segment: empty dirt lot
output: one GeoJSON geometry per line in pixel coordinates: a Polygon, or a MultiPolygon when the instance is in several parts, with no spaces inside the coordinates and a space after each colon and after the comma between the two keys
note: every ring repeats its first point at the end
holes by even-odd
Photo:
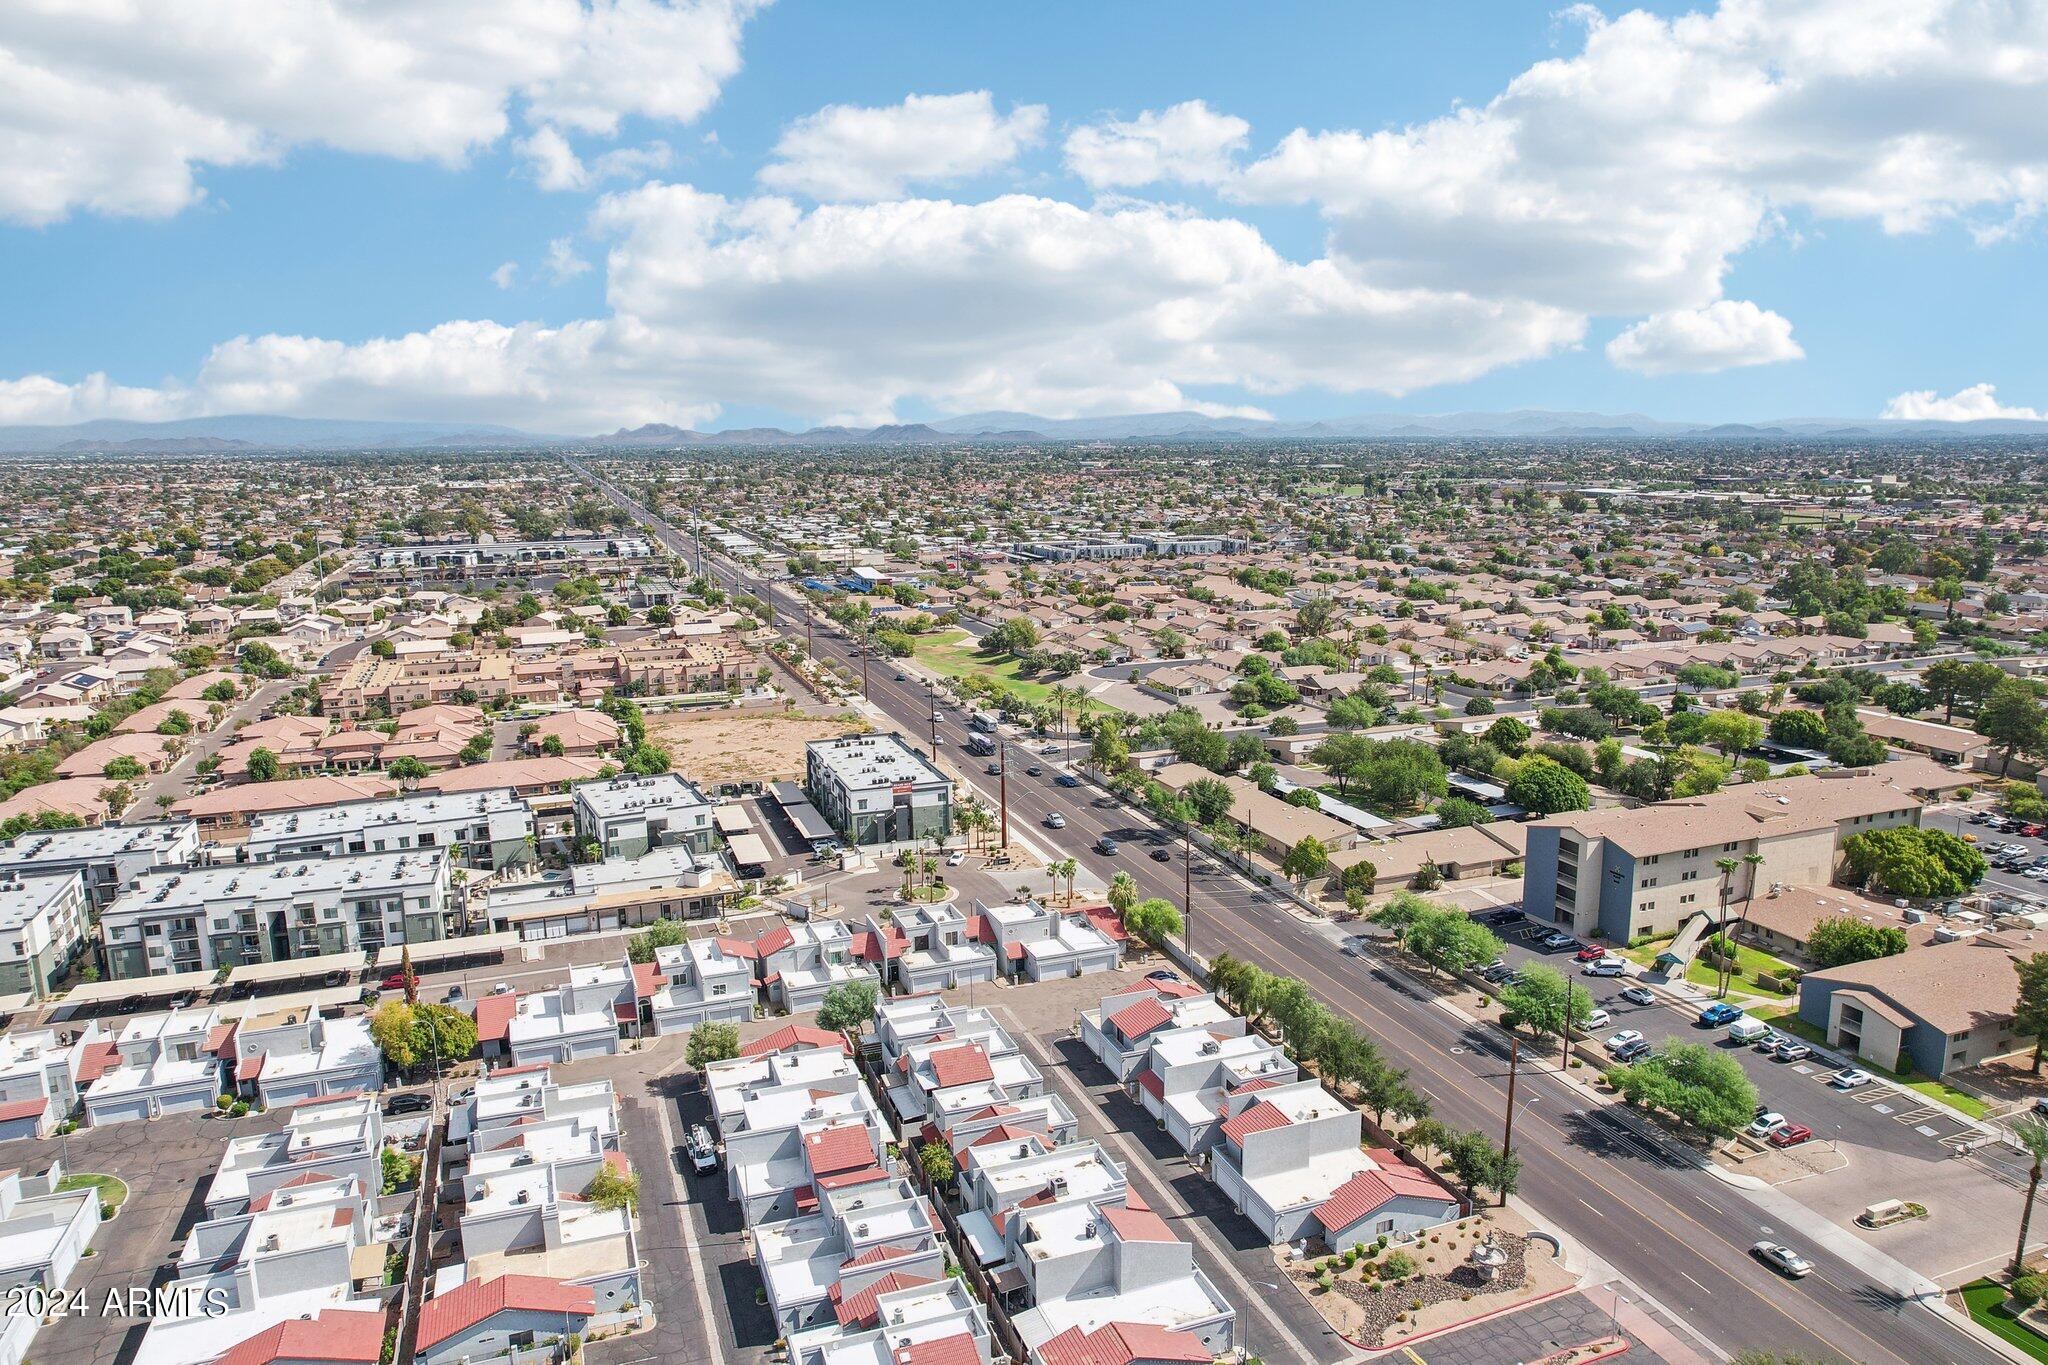
{"type": "Polygon", "coordinates": [[[871,726],[853,715],[840,713],[811,714],[804,711],[720,710],[711,712],[652,714],[645,716],[649,740],[669,750],[675,770],[704,786],[731,781],[801,780],[804,772],[804,748],[807,742],[867,731],[871,726]]]}

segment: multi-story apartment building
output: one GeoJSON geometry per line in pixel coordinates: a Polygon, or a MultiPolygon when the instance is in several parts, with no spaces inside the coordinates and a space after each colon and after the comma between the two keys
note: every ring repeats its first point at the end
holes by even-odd
{"type": "Polygon", "coordinates": [[[182,820],[138,825],[114,825],[25,833],[0,852],[0,874],[35,876],[76,871],[84,876],[88,895],[95,910],[103,908],[147,871],[190,864],[201,855],[201,839],[195,821],[182,820]]]}
{"type": "Polygon", "coordinates": [[[41,1000],[88,943],[91,913],[84,874],[76,871],[36,875],[0,872],[0,995],[22,994],[41,1000]]]}
{"type": "Polygon", "coordinates": [[[894,733],[846,737],[807,744],[805,789],[821,815],[854,844],[876,844],[948,837],[952,830],[952,782],[930,761],[894,733]]]}
{"type": "Polygon", "coordinates": [[[633,858],[664,847],[682,846],[701,859],[711,854],[715,847],[714,806],[695,785],[675,773],[625,777],[577,784],[571,792],[576,842],[598,844],[604,858],[633,858]]]}
{"type": "Polygon", "coordinates": [[[654,547],[644,536],[618,536],[519,541],[428,543],[370,548],[361,555],[350,574],[351,585],[417,586],[424,583],[491,583],[525,579],[533,575],[573,576],[582,574],[617,575],[636,572],[654,559],[654,547]]]}
{"type": "Polygon", "coordinates": [[[386,945],[443,939],[450,895],[450,860],[446,849],[374,853],[207,866],[148,874],[104,911],[100,924],[110,978],[122,979],[331,954],[374,952],[386,945]]]}
{"type": "Polygon", "coordinates": [[[1874,769],[1830,772],[1735,787],[1634,809],[1610,809],[1555,816],[1529,824],[1522,903],[1527,913],[1567,931],[1624,943],[1641,934],[1673,934],[1697,913],[1719,916],[1724,896],[1719,860],[1738,860],[1724,891],[1730,906],[1776,885],[1825,886],[1841,868],[1845,841],[1862,832],[1919,823],[1923,800],[1889,780],[1882,765],[1874,769]]]}
{"type": "Polygon", "coordinates": [[[875,966],[885,987],[896,987],[912,995],[994,980],[999,967],[994,948],[978,940],[964,913],[953,903],[931,905],[911,905],[900,910],[886,923],[870,913],[863,929],[854,935],[854,956],[875,966]]]}
{"type": "Polygon", "coordinates": [[[447,794],[422,794],[325,806],[257,816],[251,820],[244,848],[247,858],[257,861],[440,849],[448,851],[459,867],[499,870],[533,859],[535,830],[533,810],[509,788],[447,794]]]}
{"type": "Polygon", "coordinates": [[[246,1211],[252,1201],[309,1176],[324,1180],[355,1177],[367,1188],[381,1189],[382,1116],[375,1095],[338,1096],[292,1107],[283,1128],[231,1137],[205,1194],[206,1217],[224,1218],[246,1211]]]}
{"type": "Polygon", "coordinates": [[[93,1126],[209,1110],[220,1092],[220,1066],[217,1051],[225,1032],[218,1010],[210,1008],[188,1008],[130,1018],[114,1041],[116,1062],[86,1087],[83,1099],[88,1120],[93,1126]]]}
{"type": "Polygon", "coordinates": [[[755,683],[763,663],[758,653],[737,637],[714,635],[703,637],[654,637],[624,644],[588,647],[576,636],[520,650],[452,650],[439,641],[424,641],[387,658],[365,653],[346,664],[323,685],[324,713],[340,719],[359,719],[378,709],[391,716],[427,704],[508,699],[527,703],[599,702],[607,691],[646,697],[741,691],[755,683]]]}

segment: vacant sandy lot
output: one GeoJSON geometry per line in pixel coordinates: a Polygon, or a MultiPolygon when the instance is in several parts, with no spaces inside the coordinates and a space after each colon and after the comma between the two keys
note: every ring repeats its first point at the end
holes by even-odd
{"type": "Polygon", "coordinates": [[[646,718],[649,740],[669,750],[676,771],[703,785],[730,781],[801,780],[804,770],[804,747],[806,742],[866,731],[872,727],[853,715],[722,710],[706,713],[649,714],[646,718]]]}

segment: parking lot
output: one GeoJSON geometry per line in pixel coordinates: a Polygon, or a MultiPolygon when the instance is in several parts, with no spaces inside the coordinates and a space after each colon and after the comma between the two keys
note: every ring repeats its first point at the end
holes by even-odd
{"type": "Polygon", "coordinates": [[[1543,948],[1549,927],[1526,924],[1496,926],[1507,946],[1503,954],[1512,967],[1539,960],[1565,973],[1573,985],[1590,993],[1597,1009],[1609,1016],[1588,1031],[1593,1038],[1606,1039],[1626,1029],[1640,1034],[1653,1046],[1672,1041],[1709,1043],[1735,1053],[1758,1090],[1761,1103],[1795,1123],[1810,1126],[1817,1140],[1845,1142],[1907,1156],[1937,1159],[1952,1155],[1953,1145],[1977,1131],[1945,1108],[1924,1101],[1912,1092],[1875,1082],[1853,1090],[1838,1090],[1827,1082],[1840,1069],[1819,1055],[1783,1062],[1752,1047],[1730,1043],[1725,1027],[1710,1028],[1699,1025],[1698,1012],[1714,1002],[1709,994],[1681,982],[1657,989],[1655,1003],[1644,1004],[1622,999],[1622,992],[1641,977],[1632,963],[1628,977],[1586,976],[1571,947],[1543,948]]]}
{"type": "Polygon", "coordinates": [[[1991,864],[1980,888],[2038,902],[2048,910],[2048,837],[2024,835],[2013,829],[2002,830],[1983,822],[1992,814],[1983,803],[1968,805],[1950,804],[1928,808],[1923,814],[1922,827],[1940,829],[1959,837],[1974,836],[1974,842],[1991,864]]]}

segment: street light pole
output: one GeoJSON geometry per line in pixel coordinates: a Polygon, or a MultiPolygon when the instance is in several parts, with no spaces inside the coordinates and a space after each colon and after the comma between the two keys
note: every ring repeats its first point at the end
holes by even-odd
{"type": "Polygon", "coordinates": [[[930,750],[932,761],[936,765],[938,741],[937,731],[938,727],[938,714],[936,708],[935,685],[927,680],[927,698],[929,713],[930,735],[930,750]]]}
{"type": "Polygon", "coordinates": [[[1191,850],[1191,831],[1187,823],[1183,821],[1181,828],[1183,843],[1184,885],[1183,910],[1183,931],[1184,949],[1192,960],[1193,955],[1192,942],[1191,850]]]}

